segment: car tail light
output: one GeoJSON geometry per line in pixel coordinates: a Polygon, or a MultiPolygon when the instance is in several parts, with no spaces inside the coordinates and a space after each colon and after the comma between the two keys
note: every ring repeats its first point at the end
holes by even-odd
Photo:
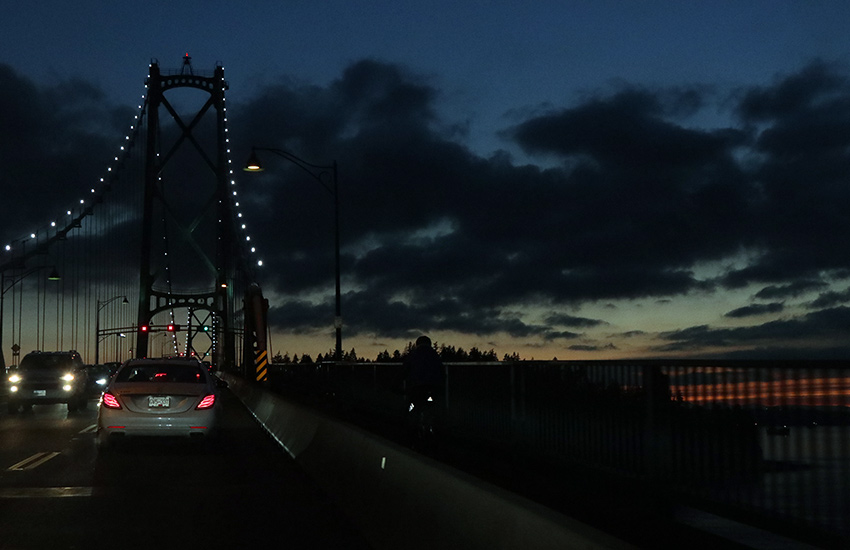
{"type": "Polygon", "coordinates": [[[120,409],[122,408],[116,397],[112,394],[108,392],[105,392],[102,397],[101,403],[103,407],[114,409],[120,409]]]}
{"type": "Polygon", "coordinates": [[[213,407],[215,400],[215,394],[209,394],[204,397],[195,409],[207,409],[213,407]]]}

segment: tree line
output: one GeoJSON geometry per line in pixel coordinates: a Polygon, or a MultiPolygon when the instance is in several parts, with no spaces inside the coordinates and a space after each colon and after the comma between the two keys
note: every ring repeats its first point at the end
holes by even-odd
{"type": "MultiPolygon", "coordinates": [[[[463,348],[434,342],[434,348],[444,362],[498,362],[499,358],[493,349],[485,351],[473,346],[468,351],[463,348]]],[[[344,353],[342,358],[344,362],[369,363],[385,363],[402,362],[414,347],[414,342],[409,342],[403,350],[396,349],[392,354],[387,350],[382,351],[373,359],[365,358],[358,356],[354,348],[344,353]]],[[[307,364],[320,363],[334,360],[334,351],[330,350],[325,354],[319,354],[314,360],[310,354],[295,355],[291,356],[287,353],[277,352],[272,358],[272,363],[307,364]]],[[[508,362],[519,361],[521,356],[517,353],[503,355],[502,361],[508,362]]]]}

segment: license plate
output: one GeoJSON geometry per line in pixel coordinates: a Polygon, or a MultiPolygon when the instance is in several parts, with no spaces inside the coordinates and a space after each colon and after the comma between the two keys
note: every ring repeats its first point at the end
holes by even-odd
{"type": "Polygon", "coordinates": [[[33,395],[37,397],[45,397],[46,395],[46,390],[33,390],[33,395]]]}
{"type": "Polygon", "coordinates": [[[170,407],[170,396],[149,396],[149,408],[165,408],[170,407]]]}

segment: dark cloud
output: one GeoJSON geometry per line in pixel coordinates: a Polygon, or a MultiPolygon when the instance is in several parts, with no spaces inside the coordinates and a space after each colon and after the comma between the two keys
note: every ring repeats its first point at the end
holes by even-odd
{"type": "Polygon", "coordinates": [[[725,328],[713,328],[707,325],[696,326],[680,330],[663,333],[659,337],[669,343],[656,348],[656,351],[679,352],[708,349],[733,349],[745,346],[756,349],[769,347],[773,349],[790,348],[793,353],[805,353],[829,346],[847,349],[846,341],[850,335],[850,307],[836,307],[815,312],[796,318],[770,321],[762,324],[745,327],[725,328]]]}
{"type": "Polygon", "coordinates": [[[15,206],[5,209],[0,221],[0,233],[9,241],[46,224],[73,204],[102,177],[133,121],[134,109],[107,104],[103,92],[82,80],[74,80],[47,87],[39,87],[7,66],[0,63],[0,182],[5,204],[15,206]]]}
{"type": "MultiPolygon", "coordinates": [[[[848,223],[841,209],[849,189],[844,182],[850,111],[845,79],[839,68],[816,63],[764,87],[738,91],[720,103],[733,123],[713,128],[686,125],[688,118],[718,107],[716,91],[697,86],[658,90],[633,87],[581,100],[576,105],[534,113],[501,134],[527,151],[549,161],[549,166],[516,165],[504,151],[485,159],[457,143],[437,113],[440,94],[429,82],[392,65],[363,60],[325,88],[282,82],[243,107],[244,132],[276,146],[293,146],[312,158],[337,158],[340,167],[345,278],[356,290],[345,296],[347,331],[412,335],[417,331],[443,329],[481,335],[496,330],[520,337],[573,338],[579,335],[556,327],[589,329],[605,320],[580,320],[561,314],[546,319],[547,328],[528,324],[509,312],[524,306],[574,306],[589,302],[641,298],[660,299],[766,282],[759,299],[784,299],[822,288],[824,274],[846,272],[848,223]],[[744,249],[752,260],[715,278],[696,276],[694,266],[737,256],[744,249]],[[815,134],[819,147],[804,145],[815,134]]],[[[293,294],[332,288],[328,199],[283,165],[258,184],[259,202],[279,206],[259,213],[261,226],[289,223],[305,229],[262,242],[279,277],[270,283],[293,294]]],[[[725,344],[729,334],[705,327],[702,333],[676,340],[666,348],[689,349],[725,344]]],[[[782,312],[780,303],[745,306],[727,314],[736,318],[782,312]]],[[[328,293],[313,309],[329,311],[331,297],[328,293]]]]}
{"type": "Polygon", "coordinates": [[[826,94],[841,94],[845,92],[846,78],[839,73],[840,68],[819,60],[811,63],[796,74],[783,76],[771,85],[742,91],[742,97],[737,109],[742,119],[749,122],[770,122],[777,119],[795,118],[808,109],[826,94]]]}
{"type": "Polygon", "coordinates": [[[782,285],[771,285],[764,288],[755,294],[755,298],[766,300],[773,299],[792,298],[797,297],[811,291],[823,289],[829,285],[823,281],[809,280],[799,280],[794,282],[782,285]]]}
{"type": "Polygon", "coordinates": [[[628,90],[608,98],[595,99],[577,107],[537,117],[518,125],[512,132],[513,138],[529,152],[541,152],[569,156],[579,155],[588,157],[605,169],[616,168],[646,172],[654,179],[661,175],[655,172],[666,172],[682,168],[697,168],[712,164],[723,158],[730,145],[739,141],[740,136],[734,131],[710,132],[687,129],[664,119],[665,107],[679,112],[681,103],[698,104],[698,92],[691,91],[678,97],[668,98],[668,105],[661,103],[665,95],[642,90],[628,90]]]}
{"type": "Polygon", "coordinates": [[[595,327],[608,324],[606,322],[601,320],[578,317],[560,313],[549,315],[545,320],[548,324],[569,327],[584,328],[595,327]]]}
{"type": "Polygon", "coordinates": [[[610,343],[602,346],[588,345],[579,344],[570,346],[566,349],[573,351],[594,352],[613,351],[618,348],[614,345],[610,343]]]}
{"type": "Polygon", "coordinates": [[[825,273],[837,274],[846,270],[850,244],[846,238],[850,229],[850,220],[844,215],[842,206],[850,197],[850,187],[846,183],[850,137],[850,83],[839,68],[818,62],[795,74],[782,78],[772,85],[748,91],[741,102],[740,111],[743,123],[756,125],[751,181],[760,191],[760,200],[751,216],[752,232],[763,252],[751,265],[730,274],[726,284],[734,286],[753,281],[788,285],[788,281],[817,280],[825,273]]]}
{"type": "Polygon", "coordinates": [[[735,318],[739,318],[778,313],[784,310],[784,303],[771,303],[769,304],[754,304],[735,309],[726,313],[724,317],[735,318]]]}
{"type": "Polygon", "coordinates": [[[808,307],[814,309],[828,308],[843,304],[850,302],[850,288],[840,291],[830,291],[821,293],[818,298],[808,304],[808,307]]]}

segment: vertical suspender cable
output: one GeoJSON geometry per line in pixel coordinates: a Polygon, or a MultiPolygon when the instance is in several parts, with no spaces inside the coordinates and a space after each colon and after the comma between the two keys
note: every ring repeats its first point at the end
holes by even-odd
{"type": "Polygon", "coordinates": [[[18,298],[18,335],[16,340],[13,334],[13,342],[20,344],[22,340],[21,336],[22,332],[23,298],[23,290],[21,287],[20,290],[18,298]]]}
{"type": "MultiPolygon", "coordinates": [[[[43,278],[40,276],[36,278],[37,288],[36,326],[36,340],[38,349],[45,350],[44,341],[44,327],[45,307],[44,292],[43,278]]],[[[36,248],[38,248],[38,235],[36,235],[36,248]]]]}

